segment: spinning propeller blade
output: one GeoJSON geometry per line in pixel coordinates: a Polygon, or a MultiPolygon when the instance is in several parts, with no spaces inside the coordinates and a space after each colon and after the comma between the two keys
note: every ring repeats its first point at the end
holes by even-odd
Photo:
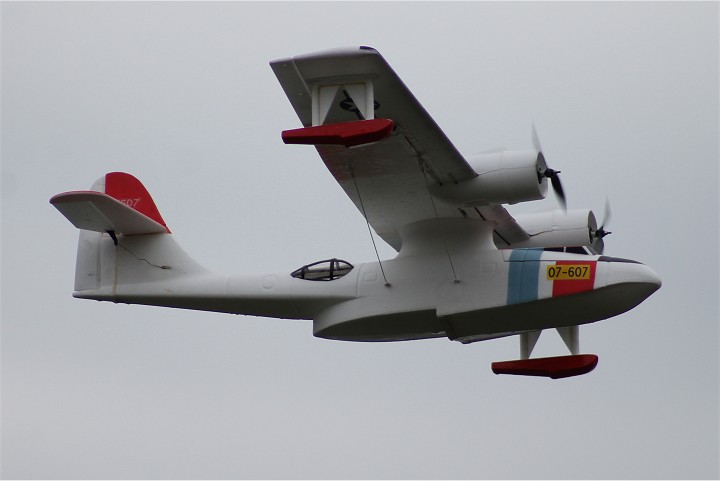
{"type": "Polygon", "coordinates": [[[611,209],[609,199],[606,198],[605,211],[604,209],[603,219],[600,227],[590,234],[594,239],[592,243],[592,248],[599,254],[603,254],[604,248],[604,242],[603,238],[608,235],[613,233],[604,229],[609,223],[611,216],[611,209]]]}
{"type": "Polygon", "coordinates": [[[555,170],[547,167],[547,164],[543,152],[539,137],[534,122],[532,128],[532,143],[534,148],[538,153],[538,157],[541,165],[544,166],[544,170],[538,172],[538,180],[541,181],[544,177],[550,179],[552,187],[563,209],[567,211],[567,203],[563,187],[559,177],[560,171],[555,170]]]}

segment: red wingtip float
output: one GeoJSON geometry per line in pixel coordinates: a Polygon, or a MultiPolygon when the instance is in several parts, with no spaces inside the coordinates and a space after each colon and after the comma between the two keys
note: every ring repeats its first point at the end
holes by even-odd
{"type": "Polygon", "coordinates": [[[362,120],[308,127],[283,131],[282,138],[285,144],[332,145],[339,145],[350,147],[378,142],[386,138],[392,133],[394,126],[394,121],[385,119],[373,119],[371,120],[362,120]]]}
{"type": "Polygon", "coordinates": [[[548,377],[554,379],[564,378],[586,374],[592,371],[597,366],[598,360],[598,356],[591,354],[583,354],[581,355],[576,355],[506,361],[492,363],[492,371],[496,374],[502,374],[532,376],[548,377]]]}
{"type": "MultiPolygon", "coordinates": [[[[113,171],[97,181],[89,191],[65,192],[49,201],[81,231],[77,254],[74,297],[86,299],[312,321],[315,337],[349,341],[399,341],[445,337],[465,344],[508,336],[520,337],[520,360],[492,363],[494,373],[559,378],[586,374],[597,366],[598,356],[579,353],[579,326],[616,316],[636,307],[662,285],[658,275],[640,262],[602,255],[605,220],[600,227],[590,209],[567,209],[557,170],[550,169],[534,129],[531,149],[496,151],[464,158],[376,49],[361,47],[321,52],[273,61],[270,65],[304,127],[281,133],[284,143],[314,145],[328,170],[380,238],[399,253],[394,259],[354,264],[329,255],[325,260],[262,275],[230,275],[213,273],[196,263],[176,242],[146,188],[132,175],[113,171]],[[541,331],[556,328],[572,355],[529,359],[541,331]],[[503,205],[545,199],[549,186],[555,189],[563,207],[550,212],[512,216],[503,205]]],[[[327,231],[341,227],[335,219],[327,231]]]]}

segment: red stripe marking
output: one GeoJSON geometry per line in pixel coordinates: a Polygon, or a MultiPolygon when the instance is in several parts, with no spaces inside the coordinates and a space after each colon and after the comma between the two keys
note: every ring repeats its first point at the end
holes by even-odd
{"type": "Polygon", "coordinates": [[[581,279],[553,280],[553,286],[552,297],[570,295],[593,290],[595,281],[596,261],[556,261],[556,265],[587,265],[590,269],[590,279],[581,279]]]}

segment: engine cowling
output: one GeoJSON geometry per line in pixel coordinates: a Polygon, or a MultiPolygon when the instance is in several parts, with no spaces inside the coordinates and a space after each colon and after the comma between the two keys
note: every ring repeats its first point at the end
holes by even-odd
{"type": "Polygon", "coordinates": [[[436,185],[431,187],[431,192],[433,196],[442,201],[457,206],[470,207],[493,204],[513,204],[521,202],[544,199],[548,192],[547,179],[538,174],[545,171],[546,167],[543,156],[536,151],[513,151],[506,150],[497,152],[476,155],[467,159],[469,163],[478,175],[474,178],[453,184],[436,185]]]}
{"type": "Polygon", "coordinates": [[[531,214],[513,215],[516,221],[531,237],[527,240],[511,244],[513,248],[540,247],[591,246],[593,239],[592,235],[597,229],[597,223],[594,213],[588,209],[575,209],[566,211],[558,210],[547,212],[531,214]]]}

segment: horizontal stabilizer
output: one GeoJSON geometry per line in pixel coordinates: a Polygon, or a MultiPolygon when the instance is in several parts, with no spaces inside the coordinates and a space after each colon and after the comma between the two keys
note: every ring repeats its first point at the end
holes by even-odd
{"type": "Polygon", "coordinates": [[[492,369],[495,374],[503,374],[548,377],[555,379],[576,376],[586,374],[592,371],[597,366],[598,358],[595,354],[583,354],[579,355],[562,356],[542,358],[526,359],[511,361],[496,362],[492,363],[492,369]]]}
{"type": "Polygon", "coordinates": [[[282,131],[282,139],[285,144],[332,145],[342,145],[346,147],[356,146],[381,141],[393,133],[394,121],[386,119],[372,119],[321,125],[291,130],[282,131]]]}
{"type": "Polygon", "coordinates": [[[74,191],[58,194],[50,199],[50,203],[58,209],[75,227],[84,230],[122,235],[134,235],[170,233],[151,196],[141,182],[132,175],[122,172],[111,172],[96,181],[89,191],[74,191]]]}
{"type": "Polygon", "coordinates": [[[98,232],[112,232],[125,235],[156,234],[169,232],[166,227],[124,203],[104,193],[95,191],[74,191],[58,194],[50,199],[50,203],[54,206],[76,227],[80,229],[98,232]]]}

